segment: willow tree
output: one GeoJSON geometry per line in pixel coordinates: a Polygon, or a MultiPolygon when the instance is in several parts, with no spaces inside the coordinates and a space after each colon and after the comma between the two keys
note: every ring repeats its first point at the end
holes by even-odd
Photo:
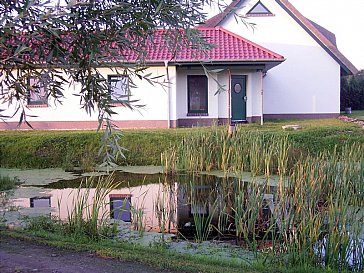
{"type": "MultiPolygon", "coordinates": [[[[108,90],[107,79],[98,72],[98,67],[115,67],[115,61],[119,64],[118,69],[125,73],[136,75],[149,81],[153,81],[153,75],[146,76],[141,72],[145,67],[145,44],[152,39],[153,31],[158,28],[168,29],[166,39],[171,50],[175,52],[182,47],[197,47],[203,50],[209,46],[199,37],[197,31],[192,29],[195,25],[204,21],[206,14],[202,12],[204,5],[211,5],[213,0],[78,0],[70,0],[56,3],[48,0],[0,0],[0,79],[1,83],[0,102],[16,105],[16,113],[19,117],[19,124],[24,123],[31,125],[27,120],[28,114],[25,104],[29,89],[27,81],[30,77],[38,79],[32,91],[36,93],[46,85],[47,96],[62,103],[64,97],[63,90],[65,83],[80,85],[80,106],[88,113],[97,112],[100,126],[105,127],[105,135],[101,150],[105,156],[104,161],[109,163],[115,160],[116,154],[123,152],[118,143],[119,136],[113,129],[112,119],[113,111],[111,99],[108,90]],[[132,52],[138,56],[136,64],[125,64],[123,53],[132,52]]],[[[120,101],[130,108],[137,106],[120,101]]],[[[7,120],[1,113],[5,109],[0,109],[0,118],[7,120]]]]}

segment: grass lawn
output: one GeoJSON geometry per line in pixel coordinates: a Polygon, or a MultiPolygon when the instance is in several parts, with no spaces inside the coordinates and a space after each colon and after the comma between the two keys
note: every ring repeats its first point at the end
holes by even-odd
{"type": "Polygon", "coordinates": [[[361,120],[363,120],[364,122],[364,110],[355,110],[354,112],[353,110],[351,114],[347,114],[343,113],[341,114],[347,116],[351,118],[355,118],[361,120]]]}
{"type": "MultiPolygon", "coordinates": [[[[95,131],[0,131],[0,166],[18,168],[44,168],[57,167],[68,169],[78,165],[85,169],[100,162],[98,155],[102,134],[95,131]]],[[[279,135],[286,135],[296,148],[312,152],[318,152],[356,142],[364,144],[364,131],[358,125],[334,119],[324,120],[294,120],[268,121],[262,126],[255,124],[242,125],[241,133],[252,132],[279,135]],[[304,128],[296,131],[284,131],[281,125],[298,124],[304,128]]],[[[123,136],[120,144],[127,149],[125,153],[126,159],[118,158],[118,163],[122,165],[160,165],[160,154],[173,145],[178,145],[186,135],[210,131],[211,127],[163,129],[151,129],[123,130],[123,136]]],[[[220,126],[221,130],[227,130],[227,126],[220,126]]]]}

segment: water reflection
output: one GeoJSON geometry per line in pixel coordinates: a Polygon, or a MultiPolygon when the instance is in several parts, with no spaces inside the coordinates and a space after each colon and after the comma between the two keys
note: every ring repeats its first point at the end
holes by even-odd
{"type": "Polygon", "coordinates": [[[111,219],[115,219],[124,221],[125,222],[131,222],[132,218],[131,215],[131,195],[115,194],[111,194],[109,195],[110,201],[110,215],[111,219]]]}
{"type": "MultiPolygon", "coordinates": [[[[110,219],[119,220],[126,222],[133,222],[133,211],[142,210],[146,231],[160,231],[162,227],[168,232],[174,233],[178,230],[187,236],[194,236],[194,216],[206,217],[211,214],[211,223],[219,226],[219,216],[222,210],[226,210],[226,214],[232,214],[233,197],[235,192],[243,190],[249,195],[250,190],[249,183],[237,183],[237,178],[220,178],[215,176],[179,174],[172,177],[167,177],[161,174],[157,175],[145,175],[117,172],[114,176],[114,181],[124,181],[119,189],[112,190],[104,201],[104,205],[99,213],[100,217],[108,214],[110,219]]],[[[17,198],[13,200],[16,206],[33,208],[52,207],[52,216],[58,217],[63,220],[67,220],[72,209],[80,195],[85,195],[88,189],[78,189],[85,178],[81,177],[73,180],[55,182],[39,189],[39,193],[29,198],[17,198]],[[46,195],[40,193],[46,189],[46,195]]],[[[234,234],[234,226],[233,219],[226,219],[225,227],[220,227],[234,234]]],[[[95,189],[91,188],[89,192],[86,206],[91,206],[94,199],[95,189]]],[[[266,218],[270,218],[268,213],[273,202],[266,202],[262,210],[266,218]]],[[[266,191],[272,191],[275,187],[268,187],[266,191]]]]}
{"type": "Polygon", "coordinates": [[[40,197],[34,197],[30,198],[30,207],[33,208],[38,208],[51,207],[51,196],[44,196],[40,197]]]}

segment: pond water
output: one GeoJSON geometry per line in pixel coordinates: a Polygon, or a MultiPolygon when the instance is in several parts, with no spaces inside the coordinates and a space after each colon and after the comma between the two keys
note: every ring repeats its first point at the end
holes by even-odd
{"type": "MultiPolygon", "coordinates": [[[[181,173],[169,176],[160,173],[160,169],[151,167],[147,168],[147,175],[139,172],[144,170],[133,167],[122,171],[113,172],[113,181],[121,182],[120,186],[107,193],[99,213],[99,217],[104,217],[111,221],[137,226],[139,221],[142,225],[143,231],[150,231],[159,232],[163,229],[166,233],[182,235],[182,238],[191,239],[196,238],[196,223],[201,221],[205,223],[210,222],[217,229],[212,229],[206,239],[218,239],[222,241],[234,241],[236,237],[236,228],[233,217],[237,212],[232,208],[238,192],[243,192],[245,197],[255,194],[262,199],[257,220],[255,224],[257,239],[264,237],[269,240],[273,229],[269,229],[271,216],[275,213],[274,207],[276,203],[275,196],[278,178],[274,176],[267,179],[263,177],[252,178],[250,174],[246,173],[239,174],[240,178],[234,177],[226,177],[223,173],[215,172],[211,174],[191,174],[181,173]],[[223,215],[231,215],[224,219],[223,215]]],[[[81,196],[87,196],[86,201],[88,207],[95,200],[96,182],[90,187],[85,187],[85,181],[92,175],[96,181],[106,173],[101,172],[88,174],[77,172],[63,172],[59,170],[36,170],[32,171],[10,170],[0,169],[0,173],[19,177],[24,184],[9,195],[0,202],[0,214],[6,215],[8,223],[18,223],[22,216],[43,215],[50,215],[65,221],[81,196]]],[[[353,246],[349,245],[353,250],[347,258],[349,265],[353,266],[354,254],[359,253],[364,253],[364,226],[360,236],[361,244],[353,246]]],[[[317,254],[321,257],[325,257],[325,237],[318,243],[317,254]]],[[[361,263],[356,268],[363,268],[361,263]]],[[[361,207],[361,214],[364,215],[364,211],[361,207]]],[[[277,225],[276,231],[280,230],[277,225]]]]}
{"type": "MultiPolygon", "coordinates": [[[[219,215],[222,207],[230,209],[228,203],[232,201],[230,195],[236,191],[238,186],[248,190],[247,183],[232,177],[228,178],[214,175],[200,174],[177,174],[172,177],[161,174],[140,174],[118,171],[113,173],[113,180],[116,182],[120,181],[122,185],[107,194],[104,205],[100,210],[99,214],[103,216],[107,215],[111,219],[132,223],[137,211],[143,210],[142,220],[146,231],[161,231],[162,221],[166,232],[171,233],[179,232],[185,236],[194,237],[194,217],[198,216],[205,217],[213,213],[211,223],[218,225],[219,215]]],[[[66,178],[46,184],[40,183],[28,183],[15,190],[10,199],[12,206],[18,208],[19,212],[25,215],[48,214],[66,220],[79,197],[87,194],[87,204],[90,205],[94,199],[96,183],[90,189],[84,188],[86,176],[80,173],[73,173],[66,178]]],[[[262,212],[265,219],[269,219],[273,203],[274,186],[268,186],[262,195],[266,201],[262,207],[262,212]]],[[[235,232],[231,221],[226,221],[226,237],[235,232]]],[[[264,183],[263,178],[259,178],[259,183],[264,183]]],[[[216,235],[216,232],[211,234],[216,235]]]]}

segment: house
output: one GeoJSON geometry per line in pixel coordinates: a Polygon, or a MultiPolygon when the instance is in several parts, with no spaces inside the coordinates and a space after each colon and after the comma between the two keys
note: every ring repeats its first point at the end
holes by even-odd
{"type": "Polygon", "coordinates": [[[292,118],[333,118],[338,116],[340,111],[340,75],[356,74],[358,71],[355,67],[337,48],[335,35],[321,26],[304,17],[288,0],[235,0],[221,13],[208,20],[203,27],[214,27],[219,26],[272,50],[284,56],[286,60],[283,64],[268,72],[264,78],[264,105],[263,109],[264,117],[269,119],[292,118]],[[255,30],[248,29],[234,18],[234,13],[245,16],[249,22],[255,24],[255,30]]]}
{"type": "MultiPolygon", "coordinates": [[[[147,48],[146,61],[149,67],[146,72],[159,77],[160,84],[153,85],[140,79],[132,79],[136,87],[129,95],[129,78],[124,75],[119,75],[107,68],[98,69],[108,80],[114,96],[130,100],[136,100],[145,107],[139,111],[133,111],[115,102],[113,119],[120,128],[163,128],[210,125],[215,123],[262,122],[264,118],[326,118],[338,116],[340,105],[340,75],[353,74],[358,71],[337,49],[334,34],[304,17],[286,0],[242,0],[233,2],[223,12],[210,19],[203,25],[198,27],[207,42],[216,45],[208,52],[197,52],[193,49],[182,49],[174,56],[165,45],[164,37],[166,30],[156,30],[153,39],[153,44],[147,48]],[[235,13],[246,16],[249,21],[256,24],[254,31],[246,27],[235,18],[235,13]]],[[[79,106],[79,98],[73,95],[80,89],[78,85],[65,86],[63,104],[56,104],[51,100],[40,95],[29,95],[26,103],[32,117],[27,118],[35,129],[93,129],[98,127],[97,113],[90,116],[79,106]]],[[[16,129],[19,117],[15,116],[4,123],[0,123],[0,129],[16,129]]],[[[132,64],[137,58],[131,53],[126,59],[132,64]]],[[[14,113],[14,106],[10,106],[2,115],[14,113]]],[[[36,84],[29,78],[29,84],[36,84]]]]}

